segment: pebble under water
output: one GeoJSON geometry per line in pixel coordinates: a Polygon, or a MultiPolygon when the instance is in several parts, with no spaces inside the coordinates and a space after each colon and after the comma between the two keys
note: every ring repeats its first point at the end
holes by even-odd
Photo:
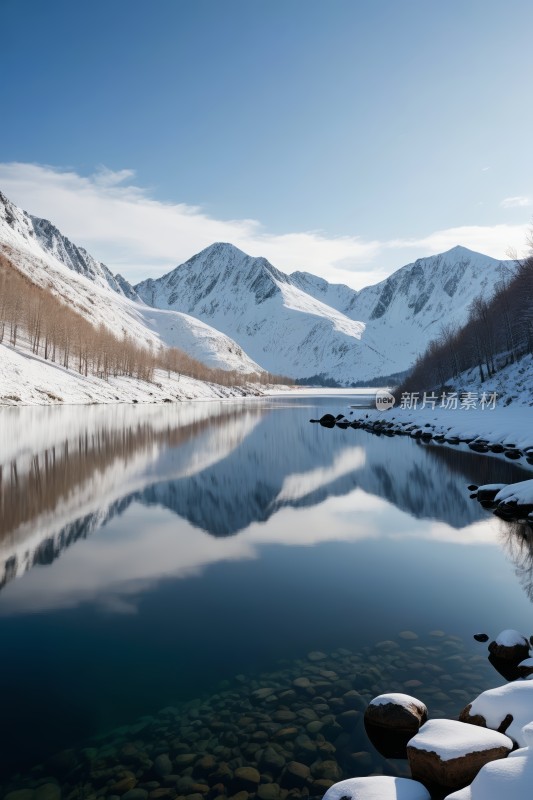
{"type": "Polygon", "coordinates": [[[460,711],[473,697],[496,682],[496,677],[486,659],[483,646],[437,630],[424,634],[401,630],[395,640],[385,640],[355,652],[340,647],[329,654],[316,650],[297,660],[281,662],[275,671],[253,675],[236,675],[233,681],[222,681],[216,693],[166,707],[127,726],[116,728],[57,754],[22,775],[14,775],[3,789],[5,800],[119,800],[226,800],[279,800],[321,797],[334,782],[349,777],[384,774],[409,777],[407,761],[385,759],[370,745],[363,723],[364,710],[373,696],[394,690],[414,695],[427,705],[430,718],[457,718],[460,711]]]}

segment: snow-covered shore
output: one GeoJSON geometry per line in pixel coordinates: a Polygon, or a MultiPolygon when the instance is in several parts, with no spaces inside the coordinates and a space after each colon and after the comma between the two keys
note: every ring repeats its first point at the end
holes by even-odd
{"type": "Polygon", "coordinates": [[[86,377],[36,356],[24,349],[17,349],[1,344],[0,349],[0,406],[27,405],[38,405],[112,403],[149,403],[174,402],[185,400],[205,400],[260,395],[264,394],[264,387],[256,384],[228,387],[202,381],[183,375],[179,375],[156,369],[154,381],[150,383],[140,380],[123,376],[106,380],[90,375],[86,377]]]}
{"type": "Polygon", "coordinates": [[[494,408],[462,408],[450,409],[437,407],[433,409],[428,407],[415,409],[395,408],[383,412],[376,409],[369,409],[362,412],[354,412],[354,417],[364,423],[387,426],[391,432],[409,432],[414,435],[418,429],[433,437],[444,437],[443,447],[447,444],[447,440],[460,440],[454,446],[466,447],[470,444],[482,440],[489,445],[488,454],[505,458],[505,452],[492,452],[489,447],[498,445],[506,449],[513,449],[521,452],[520,461],[526,463],[527,450],[533,450],[533,409],[528,406],[505,406],[496,404],[494,408]]]}

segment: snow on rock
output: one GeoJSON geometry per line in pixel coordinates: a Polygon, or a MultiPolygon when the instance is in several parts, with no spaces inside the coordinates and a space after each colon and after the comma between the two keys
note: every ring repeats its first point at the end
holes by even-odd
{"type": "Polygon", "coordinates": [[[378,696],[372,700],[365,711],[364,722],[366,732],[374,747],[386,758],[405,758],[407,745],[410,739],[427,719],[427,707],[416,698],[402,693],[386,693],[378,696]]]}
{"type": "Polygon", "coordinates": [[[517,646],[526,646],[529,650],[529,645],[527,637],[515,630],[511,629],[507,629],[500,632],[496,638],[495,643],[501,646],[507,647],[509,648],[517,646]]]}
{"type": "Polygon", "coordinates": [[[481,767],[490,761],[506,757],[513,747],[513,741],[508,737],[495,731],[453,720],[437,719],[426,722],[408,744],[407,753],[412,774],[414,778],[428,783],[456,789],[462,787],[471,782],[481,767]]]}
{"type": "Polygon", "coordinates": [[[500,445],[504,449],[512,445],[514,449],[518,449],[526,456],[533,451],[532,409],[526,406],[508,408],[502,403],[497,402],[495,408],[481,408],[479,402],[476,408],[461,408],[459,402],[457,408],[445,408],[437,406],[433,409],[428,405],[424,408],[394,408],[385,412],[372,409],[365,410],[365,414],[354,418],[362,425],[366,426],[391,424],[389,431],[403,433],[411,429],[420,429],[434,438],[439,436],[444,444],[453,442],[455,446],[468,451],[467,442],[474,440],[483,440],[496,457],[505,459],[505,455],[499,447],[492,451],[490,449],[493,445],[500,445]]]}
{"type": "Polygon", "coordinates": [[[516,630],[508,629],[499,633],[495,640],[490,643],[488,647],[490,653],[496,658],[517,663],[529,656],[530,646],[528,639],[516,630]]]}
{"type": "Polygon", "coordinates": [[[415,732],[427,718],[427,706],[416,698],[402,693],[387,693],[375,697],[370,703],[365,713],[365,721],[377,725],[415,732]]]}
{"type": "Polygon", "coordinates": [[[515,504],[521,506],[533,505],[533,480],[527,480],[516,483],[507,485],[499,490],[495,497],[495,502],[500,503],[515,504]]]}
{"type": "Polygon", "coordinates": [[[390,704],[401,706],[407,709],[411,708],[413,704],[420,705],[427,709],[424,704],[423,704],[415,698],[406,694],[400,693],[387,693],[378,696],[372,699],[369,705],[372,706],[378,706],[390,704]]]}
{"type": "Polygon", "coordinates": [[[460,719],[466,722],[473,722],[477,726],[482,725],[495,731],[502,730],[521,747],[526,746],[526,740],[522,730],[524,726],[529,724],[533,719],[533,682],[529,680],[518,680],[483,692],[461,712],[460,719]]]}
{"type": "Polygon", "coordinates": [[[522,736],[528,746],[512,753],[506,759],[492,762],[482,768],[470,786],[464,788],[447,796],[446,800],[530,800],[533,789],[533,723],[523,727],[522,736]]]}
{"type": "Polygon", "coordinates": [[[419,732],[410,742],[411,747],[421,750],[434,751],[442,761],[448,761],[473,752],[492,749],[498,747],[504,747],[511,750],[514,743],[506,736],[498,732],[474,726],[470,726],[456,720],[436,719],[427,722],[423,725],[419,732]]]}
{"type": "Polygon", "coordinates": [[[417,781],[404,778],[385,776],[371,776],[344,780],[331,786],[325,794],[322,800],[341,800],[346,797],[350,800],[430,800],[430,795],[424,786],[417,781]]]}

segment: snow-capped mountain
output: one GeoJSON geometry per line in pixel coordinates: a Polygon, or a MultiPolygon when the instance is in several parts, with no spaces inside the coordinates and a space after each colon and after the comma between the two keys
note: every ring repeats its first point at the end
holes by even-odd
{"type": "Polygon", "coordinates": [[[163,277],[139,283],[134,289],[145,302],[157,308],[178,310],[201,319],[235,339],[256,361],[269,370],[303,379],[317,376],[343,384],[355,383],[408,370],[445,323],[458,328],[466,322],[469,305],[476,295],[491,296],[505,263],[460,247],[443,254],[419,260],[402,268],[380,283],[357,292],[346,286],[333,284],[303,271],[286,275],[264,259],[251,257],[229,244],[218,243],[209,247],[163,277]]]}
{"type": "Polygon", "coordinates": [[[333,284],[303,271],[287,275],[262,258],[249,256],[231,244],[215,243],[157,280],[150,279],[133,286],[64,236],[53,224],[25,213],[0,194],[0,250],[8,254],[12,262],[35,282],[50,288],[97,325],[104,324],[119,335],[126,332],[144,344],[177,346],[209,366],[246,372],[268,371],[310,381],[317,379],[347,386],[405,373],[445,324],[457,328],[466,323],[470,302],[480,294],[489,299],[508,264],[461,247],[405,265],[384,281],[359,291],[333,284]]]}
{"type": "Polygon", "coordinates": [[[301,378],[316,376],[348,384],[361,377],[394,372],[395,365],[366,332],[364,324],[347,316],[302,290],[290,277],[274,267],[266,259],[250,257],[231,244],[217,243],[207,248],[162,278],[143,282],[134,287],[141,298],[154,307],[178,310],[199,318],[234,338],[254,359],[269,371],[301,378]]]}
{"type": "Polygon", "coordinates": [[[293,273],[290,277],[303,290],[340,311],[350,318],[364,321],[366,327],[394,358],[399,372],[409,369],[431,340],[436,338],[444,325],[457,329],[467,322],[469,305],[478,296],[491,297],[499,280],[512,269],[512,262],[500,261],[457,245],[447,252],[418,260],[401,268],[381,282],[357,292],[344,285],[332,285],[311,274],[300,272],[293,273]]]}
{"type": "Polygon", "coordinates": [[[158,310],[149,307],[139,298],[131,285],[120,275],[114,276],[105,265],[97,261],[84,249],[74,244],[49,222],[30,215],[18,208],[0,193],[0,253],[4,253],[15,266],[35,283],[51,290],[76,310],[96,325],[103,324],[119,336],[126,333],[142,344],[158,347],[162,344],[181,348],[190,355],[211,367],[236,370],[247,373],[260,372],[261,368],[251,359],[235,341],[201,321],[176,311],[158,310]]]}

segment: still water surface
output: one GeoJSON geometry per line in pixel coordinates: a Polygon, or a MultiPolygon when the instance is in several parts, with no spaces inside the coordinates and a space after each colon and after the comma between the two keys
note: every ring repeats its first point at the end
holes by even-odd
{"type": "MultiPolygon", "coordinates": [[[[485,649],[471,639],[480,630],[493,634],[510,626],[531,634],[532,567],[529,553],[513,532],[470,499],[466,484],[520,480],[532,476],[509,462],[399,437],[374,436],[360,430],[325,429],[308,422],[326,411],[347,413],[355,398],[344,396],[302,397],[157,407],[7,409],[0,412],[0,624],[3,729],[10,734],[3,746],[3,778],[18,770],[29,775],[29,768],[61,748],[82,745],[89,737],[129,724],[164,707],[240,685],[259,686],[283,667],[300,671],[309,652],[320,651],[348,671],[350,658],[371,661],[376,668],[368,694],[380,689],[380,659],[371,648],[387,639],[404,653],[403,679],[416,678],[421,645],[440,662],[444,655],[432,649],[430,631],[441,630],[454,638],[465,662],[478,663],[470,686],[457,681],[456,712],[471,692],[499,683],[484,662],[485,649]],[[419,639],[398,637],[406,629],[419,639]]],[[[407,689],[385,684],[392,679],[383,663],[381,691],[407,689]]],[[[433,701],[450,713],[445,696],[433,701]]]]}

